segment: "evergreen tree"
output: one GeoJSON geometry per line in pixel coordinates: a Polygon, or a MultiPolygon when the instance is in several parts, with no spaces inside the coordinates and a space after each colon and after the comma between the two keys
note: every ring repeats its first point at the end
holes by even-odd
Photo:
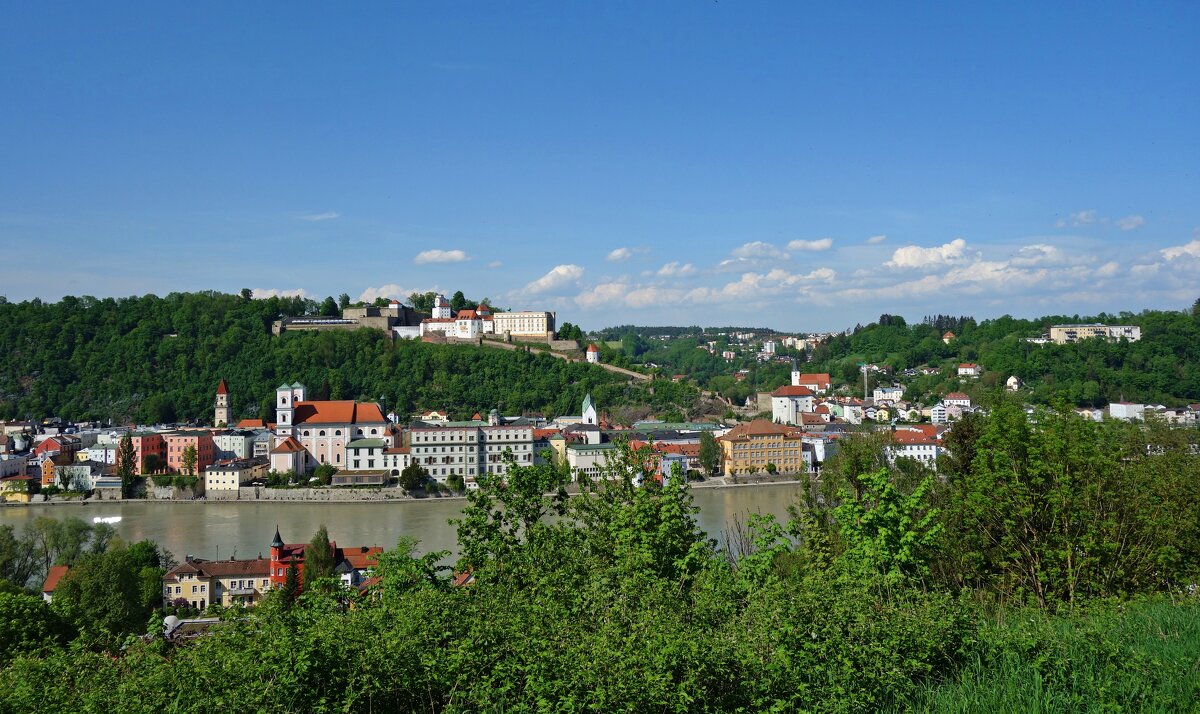
{"type": "Polygon", "coordinates": [[[122,498],[132,498],[136,468],[136,453],[133,446],[131,434],[127,432],[122,437],[119,443],[116,460],[116,470],[121,482],[122,498]]]}
{"type": "Polygon", "coordinates": [[[305,551],[304,580],[306,586],[310,585],[320,579],[331,576],[335,565],[333,561],[333,554],[326,526],[322,524],[318,529],[305,551]]]}
{"type": "Polygon", "coordinates": [[[283,609],[290,609],[295,603],[300,591],[300,582],[298,570],[293,556],[289,561],[286,570],[285,580],[284,584],[280,590],[280,603],[283,609]]]}

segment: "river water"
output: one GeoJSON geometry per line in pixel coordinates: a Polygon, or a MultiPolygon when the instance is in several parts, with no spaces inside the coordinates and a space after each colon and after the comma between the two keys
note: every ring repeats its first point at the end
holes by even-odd
{"type": "MultiPolygon", "coordinates": [[[[13,525],[19,533],[34,518],[43,515],[61,519],[72,515],[90,522],[96,517],[121,516],[121,521],[114,526],[119,536],[130,543],[148,538],[172,553],[181,562],[187,554],[211,559],[232,557],[251,558],[267,554],[277,525],[285,542],[308,542],[321,523],[326,525],[331,539],[345,546],[376,545],[391,549],[401,535],[419,538],[419,551],[457,550],[455,529],[446,521],[459,515],[466,502],[458,498],[405,501],[332,503],[300,502],[109,502],[82,504],[11,506],[0,508],[0,524],[13,525]]],[[[776,484],[720,488],[693,488],[699,525],[710,536],[723,543],[723,534],[734,520],[749,513],[771,514],[786,520],[786,509],[798,491],[798,484],[776,484]]]]}

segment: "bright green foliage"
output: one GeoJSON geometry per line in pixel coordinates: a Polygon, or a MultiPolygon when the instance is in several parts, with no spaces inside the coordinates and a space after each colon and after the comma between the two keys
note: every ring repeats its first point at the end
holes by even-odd
{"type": "Polygon", "coordinates": [[[0,592],[0,660],[7,661],[20,654],[36,653],[44,649],[65,644],[74,634],[69,624],[49,607],[40,596],[21,593],[0,592]]]}
{"type": "Polygon", "coordinates": [[[194,445],[189,445],[185,447],[181,456],[181,463],[182,471],[184,476],[195,476],[197,460],[197,452],[194,445]]]}
{"type": "Polygon", "coordinates": [[[860,476],[861,498],[856,500],[848,489],[843,492],[842,503],[833,509],[844,547],[841,559],[851,574],[858,576],[880,576],[886,584],[893,586],[912,578],[920,578],[928,572],[927,561],[941,527],[937,522],[938,511],[927,507],[926,496],[932,485],[932,479],[927,479],[910,495],[902,495],[885,470],[878,470],[860,476]]]}
{"type": "Polygon", "coordinates": [[[164,571],[159,565],[157,551],[151,543],[136,549],[117,547],[102,553],[88,553],[77,562],[56,588],[52,605],[55,611],[75,625],[85,642],[107,647],[118,645],[126,635],[143,633],[151,610],[160,598],[161,579],[164,571]],[[153,583],[153,599],[148,598],[149,583],[153,583]]]}
{"type": "Polygon", "coordinates": [[[721,449],[712,433],[708,430],[701,432],[700,441],[700,446],[698,456],[699,461],[706,477],[714,475],[720,467],[722,459],[721,449]]]}
{"type": "Polygon", "coordinates": [[[315,533],[312,540],[305,549],[304,568],[304,582],[306,586],[333,575],[334,566],[332,550],[326,526],[322,524],[315,533]]]}
{"type": "Polygon", "coordinates": [[[411,492],[420,489],[425,483],[428,478],[428,474],[424,468],[417,462],[413,461],[401,471],[399,482],[402,488],[406,491],[411,492]]]}
{"type": "Polygon", "coordinates": [[[319,464],[313,472],[313,477],[318,478],[321,485],[329,485],[331,482],[332,476],[338,472],[338,468],[330,464],[319,464]]]}

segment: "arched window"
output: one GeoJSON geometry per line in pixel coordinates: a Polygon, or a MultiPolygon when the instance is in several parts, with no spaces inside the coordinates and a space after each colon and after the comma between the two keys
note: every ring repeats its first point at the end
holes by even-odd
{"type": "Polygon", "coordinates": [[[308,430],[305,430],[303,433],[304,436],[310,436],[311,434],[312,433],[308,430]]]}
{"type": "Polygon", "coordinates": [[[337,463],[341,463],[341,455],[339,454],[337,454],[335,458],[335,460],[337,463]]]}
{"type": "Polygon", "coordinates": [[[318,435],[324,437],[322,436],[326,436],[326,434],[325,430],[320,430],[318,435]]]}
{"type": "Polygon", "coordinates": [[[342,436],[340,428],[339,430],[335,430],[334,435],[335,436],[342,436]]]}

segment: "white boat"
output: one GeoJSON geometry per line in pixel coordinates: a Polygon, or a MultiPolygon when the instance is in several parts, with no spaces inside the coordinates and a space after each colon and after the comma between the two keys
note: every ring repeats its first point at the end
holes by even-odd
{"type": "Polygon", "coordinates": [[[101,523],[110,524],[114,524],[118,523],[122,520],[122,516],[111,516],[107,517],[93,517],[93,523],[97,524],[101,523]]]}

